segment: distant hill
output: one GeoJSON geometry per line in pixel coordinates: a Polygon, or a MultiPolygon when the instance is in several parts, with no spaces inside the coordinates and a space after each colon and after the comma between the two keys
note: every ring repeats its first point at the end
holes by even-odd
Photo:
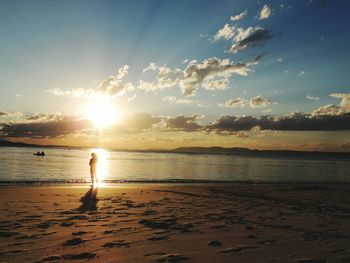
{"type": "Polygon", "coordinates": [[[42,148],[71,148],[71,147],[52,145],[45,145],[35,144],[31,144],[20,142],[14,142],[6,140],[0,140],[0,148],[1,146],[10,147],[25,147],[42,148]]]}
{"type": "Polygon", "coordinates": [[[350,159],[350,152],[332,152],[310,151],[306,151],[284,150],[260,150],[244,148],[237,147],[229,148],[215,146],[213,147],[182,147],[171,150],[171,152],[184,153],[191,153],[196,154],[200,153],[205,154],[203,153],[211,154],[209,153],[216,154],[225,154],[246,155],[264,156],[285,157],[328,157],[343,158],[350,159]]]}
{"type": "Polygon", "coordinates": [[[30,144],[19,142],[15,142],[4,140],[0,140],[0,146],[15,147],[42,147],[42,145],[30,144]]]}

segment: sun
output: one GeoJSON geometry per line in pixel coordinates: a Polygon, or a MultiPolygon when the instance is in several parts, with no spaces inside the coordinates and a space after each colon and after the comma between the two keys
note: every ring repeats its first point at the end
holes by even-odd
{"type": "Polygon", "coordinates": [[[115,123],[119,120],[120,114],[119,110],[108,100],[99,100],[94,103],[90,104],[85,107],[83,111],[83,115],[90,120],[94,124],[96,128],[104,128],[110,126],[115,123]]]}

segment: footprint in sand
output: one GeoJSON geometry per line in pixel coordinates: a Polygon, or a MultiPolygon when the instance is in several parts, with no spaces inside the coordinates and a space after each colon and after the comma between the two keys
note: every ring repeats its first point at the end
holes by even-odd
{"type": "Polygon", "coordinates": [[[167,254],[160,256],[157,258],[156,259],[157,262],[166,262],[173,263],[180,262],[185,260],[189,260],[189,257],[179,254],[167,254]]]}
{"type": "Polygon", "coordinates": [[[125,247],[123,248],[131,247],[128,245],[130,244],[124,241],[126,240],[115,240],[117,241],[109,242],[105,243],[103,246],[103,247],[107,248],[120,247],[125,247]]]}
{"type": "Polygon", "coordinates": [[[327,261],[323,259],[317,259],[308,258],[304,259],[300,259],[299,258],[298,263],[326,263],[327,261]]]}
{"type": "Polygon", "coordinates": [[[86,241],[80,238],[74,238],[70,239],[64,242],[63,245],[66,246],[74,246],[82,244],[86,242],[86,241]]]}
{"type": "Polygon", "coordinates": [[[221,242],[214,240],[210,241],[207,243],[209,246],[220,246],[223,244],[221,242]]]}
{"type": "Polygon", "coordinates": [[[220,251],[220,253],[228,253],[237,252],[241,252],[247,250],[260,248],[257,246],[250,246],[246,245],[242,245],[240,246],[235,247],[231,248],[228,248],[220,251]]]}
{"type": "Polygon", "coordinates": [[[169,238],[169,236],[164,235],[162,236],[155,236],[148,238],[148,240],[153,241],[168,240],[169,238]]]}
{"type": "Polygon", "coordinates": [[[95,257],[96,255],[95,253],[85,252],[78,254],[73,254],[63,255],[63,259],[77,260],[86,259],[91,259],[95,257]]]}

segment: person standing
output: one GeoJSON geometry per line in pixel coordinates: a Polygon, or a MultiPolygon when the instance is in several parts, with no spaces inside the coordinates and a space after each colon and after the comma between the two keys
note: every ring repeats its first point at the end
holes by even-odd
{"type": "Polygon", "coordinates": [[[96,153],[91,153],[91,158],[89,162],[90,170],[91,180],[91,184],[94,185],[94,181],[98,182],[97,175],[97,164],[98,160],[97,155],[96,153]]]}

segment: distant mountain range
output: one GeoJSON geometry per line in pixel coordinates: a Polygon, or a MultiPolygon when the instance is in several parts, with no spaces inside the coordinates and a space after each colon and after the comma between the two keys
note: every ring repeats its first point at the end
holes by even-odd
{"type": "Polygon", "coordinates": [[[0,146],[15,147],[42,147],[41,145],[31,144],[24,143],[20,142],[14,142],[5,140],[1,140],[0,142],[0,146]]]}
{"type": "MultiPolygon", "coordinates": [[[[147,152],[179,153],[194,154],[212,154],[235,155],[245,155],[260,156],[289,157],[326,157],[341,158],[350,159],[350,152],[332,152],[310,151],[281,150],[260,150],[237,147],[229,148],[222,147],[216,146],[211,147],[180,147],[175,149],[167,150],[156,150],[158,149],[140,150],[116,149],[114,150],[124,151],[147,152]]],[[[30,144],[19,142],[14,142],[6,140],[0,140],[0,146],[15,147],[53,148],[85,148],[83,147],[58,146],[54,145],[46,145],[30,144]]]]}
{"type": "Polygon", "coordinates": [[[308,151],[284,150],[260,150],[245,148],[237,147],[229,148],[214,146],[212,147],[182,147],[171,150],[171,152],[184,153],[201,153],[230,154],[245,155],[264,156],[287,157],[305,157],[309,156],[316,157],[330,157],[343,158],[350,159],[350,152],[342,152],[308,151]]]}

